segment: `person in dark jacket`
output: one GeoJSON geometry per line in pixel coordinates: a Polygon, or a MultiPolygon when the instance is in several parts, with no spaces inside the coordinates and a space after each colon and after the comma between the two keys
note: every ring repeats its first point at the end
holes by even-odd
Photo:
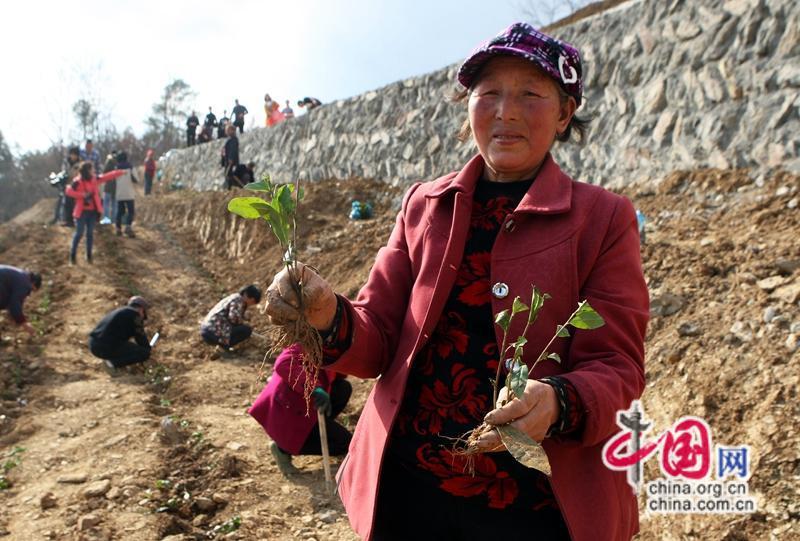
{"type": "Polygon", "coordinates": [[[129,299],[127,306],[116,309],[105,315],[89,335],[89,348],[92,354],[104,360],[106,365],[110,368],[118,368],[144,362],[150,357],[151,348],[144,330],[144,322],[147,318],[148,302],[140,296],[134,296],[129,299]],[[134,338],[134,342],[130,342],[130,338],[134,338]]]}
{"type": "Polygon", "coordinates": [[[233,125],[238,128],[240,133],[243,133],[244,129],[244,116],[249,113],[245,106],[239,104],[238,99],[236,99],[234,108],[232,110],[233,121],[233,125]]]}
{"type": "Polygon", "coordinates": [[[205,117],[204,126],[208,126],[212,128],[218,125],[216,117],[212,111],[212,107],[209,106],[208,113],[205,117]]]}
{"type": "Polygon", "coordinates": [[[25,317],[23,310],[24,301],[31,292],[37,290],[41,287],[41,274],[10,266],[0,265],[0,310],[8,310],[9,316],[13,321],[31,335],[35,335],[35,330],[25,317]]]}
{"type": "Polygon", "coordinates": [[[186,123],[187,129],[187,146],[192,146],[195,144],[196,130],[199,125],[199,120],[194,111],[193,111],[186,123]]]}
{"type": "Polygon", "coordinates": [[[233,174],[236,168],[239,164],[239,142],[236,133],[236,127],[229,124],[226,130],[228,138],[224,146],[223,162],[225,167],[225,174],[227,189],[230,190],[232,186],[239,184],[233,174]]]}
{"type": "Polygon", "coordinates": [[[226,137],[227,126],[230,120],[227,116],[227,110],[224,110],[223,115],[219,120],[217,126],[217,138],[222,139],[226,137]]]}

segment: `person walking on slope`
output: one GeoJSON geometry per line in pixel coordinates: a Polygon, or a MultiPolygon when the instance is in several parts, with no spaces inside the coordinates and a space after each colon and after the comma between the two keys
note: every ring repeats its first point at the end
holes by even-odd
{"type": "Polygon", "coordinates": [[[187,147],[193,146],[195,143],[196,134],[196,130],[199,125],[199,120],[194,111],[193,110],[191,114],[188,118],[186,123],[187,129],[187,147]]]}
{"type": "Polygon", "coordinates": [[[26,299],[32,291],[40,290],[41,284],[41,275],[27,270],[5,265],[0,265],[0,310],[7,310],[10,318],[30,335],[35,335],[35,330],[24,315],[23,306],[26,299]]]}
{"type": "Polygon", "coordinates": [[[233,121],[233,125],[239,129],[239,133],[243,133],[244,129],[244,117],[248,112],[247,108],[239,104],[238,99],[236,99],[234,108],[232,109],[233,121]]]}
{"type": "Polygon", "coordinates": [[[156,174],[157,164],[154,158],[154,149],[148,149],[146,155],[144,166],[144,196],[151,195],[153,180],[156,174]]]}
{"type": "Polygon", "coordinates": [[[249,338],[252,333],[252,327],[244,323],[247,308],[259,303],[261,299],[261,291],[254,285],[249,285],[236,293],[232,294],[219,301],[209,312],[201,323],[200,332],[202,338],[207,344],[218,345],[228,350],[239,343],[249,338]]]}
{"type": "MultiPolygon", "coordinates": [[[[116,184],[116,179],[103,184],[102,191],[103,208],[102,217],[99,222],[100,225],[108,225],[115,222],[117,213],[116,184]]],[[[117,168],[117,153],[114,149],[106,158],[103,168],[103,173],[107,173],[117,168]]]]}
{"type": "MultiPolygon", "coordinates": [[[[305,374],[301,367],[300,359],[301,349],[299,345],[293,345],[283,350],[275,361],[273,371],[268,383],[259,395],[248,412],[263,428],[272,441],[270,449],[281,472],[286,475],[297,471],[290,460],[294,455],[322,455],[318,415],[309,415],[304,397],[305,374]]],[[[347,454],[352,435],[344,426],[334,420],[344,410],[352,393],[352,387],[344,375],[323,368],[319,370],[312,395],[315,408],[324,414],[327,440],[331,456],[342,456],[347,454]]]]}
{"type": "Polygon", "coordinates": [[[118,368],[144,362],[150,357],[151,348],[144,330],[144,323],[147,318],[148,302],[138,295],[130,298],[127,305],[116,309],[106,314],[91,332],[89,336],[89,349],[94,356],[104,360],[107,368],[118,368]],[[130,342],[130,338],[134,338],[134,342],[130,342]]]}
{"type": "Polygon", "coordinates": [[[116,168],[125,172],[116,181],[117,185],[116,192],[117,205],[116,220],[116,236],[122,236],[122,222],[125,221],[125,235],[131,238],[135,237],[132,227],[135,214],[135,192],[133,184],[139,182],[133,173],[132,165],[128,161],[127,155],[124,151],[117,154],[117,164],[116,168]]]}
{"type": "Polygon", "coordinates": [[[98,185],[120,177],[126,172],[119,170],[114,170],[97,177],[93,163],[85,160],[80,166],[79,173],[70,186],[66,188],[66,195],[76,200],[72,216],[78,221],[72,240],[69,258],[71,264],[75,264],[77,249],[84,232],[86,230],[86,259],[88,263],[92,263],[93,230],[98,216],[102,213],[103,209],[98,190],[98,185]]]}

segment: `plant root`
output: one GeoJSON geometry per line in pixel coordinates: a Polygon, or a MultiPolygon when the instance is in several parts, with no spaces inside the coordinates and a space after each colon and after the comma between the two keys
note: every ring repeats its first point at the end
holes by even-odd
{"type": "Polygon", "coordinates": [[[460,456],[465,458],[465,463],[464,472],[474,476],[475,473],[474,460],[475,455],[485,452],[479,448],[479,441],[481,436],[495,429],[493,425],[484,422],[470,431],[455,439],[450,452],[455,456],[460,456]]]}

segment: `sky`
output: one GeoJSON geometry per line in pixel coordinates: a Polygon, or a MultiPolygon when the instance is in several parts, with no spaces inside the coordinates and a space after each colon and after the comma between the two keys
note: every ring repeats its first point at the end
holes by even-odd
{"type": "Polygon", "coordinates": [[[24,0],[0,3],[2,69],[4,82],[0,87],[0,131],[15,154],[48,148],[54,141],[79,142],[72,104],[82,97],[97,102],[120,132],[129,125],[139,136],[144,131],[144,121],[166,84],[178,77],[187,82],[196,93],[194,104],[201,119],[211,105],[218,117],[224,108],[230,112],[236,98],[250,110],[248,124],[264,125],[263,101],[265,92],[281,102],[297,100],[310,95],[326,103],[351,97],[411,76],[421,75],[463,60],[473,48],[513,22],[525,19],[537,0],[253,0],[210,1],[204,0],[84,0],[58,1],[24,0]]]}

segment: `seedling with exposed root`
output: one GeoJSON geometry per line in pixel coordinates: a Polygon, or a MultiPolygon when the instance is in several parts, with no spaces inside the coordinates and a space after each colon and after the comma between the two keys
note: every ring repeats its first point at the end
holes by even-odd
{"type": "Polygon", "coordinates": [[[299,180],[294,184],[273,184],[269,175],[264,174],[261,181],[247,184],[244,188],[264,195],[267,199],[260,197],[238,197],[231,200],[228,205],[228,211],[247,219],[262,219],[266,221],[279,243],[283,254],[282,262],[287,270],[299,305],[298,309],[300,316],[289,328],[281,328],[277,337],[275,350],[295,344],[300,344],[301,350],[300,360],[305,377],[304,394],[308,411],[310,411],[311,397],[322,360],[322,340],[318,331],[310,325],[304,315],[304,306],[306,301],[303,290],[305,268],[298,269],[296,257],[297,238],[296,217],[298,204],[303,197],[303,192],[299,185],[299,180]]]}
{"type": "MultiPolygon", "coordinates": [[[[503,336],[496,376],[493,382],[493,404],[498,407],[503,406],[511,401],[522,397],[530,374],[538,363],[546,359],[550,359],[560,363],[560,356],[556,353],[547,353],[555,338],[565,338],[570,336],[568,327],[587,330],[599,328],[605,324],[604,320],[585,300],[580,302],[577,308],[562,325],[557,325],[555,333],[529,367],[523,360],[524,349],[528,342],[526,336],[529,328],[535,322],[549,295],[532,286],[531,305],[526,305],[518,296],[514,299],[511,309],[505,309],[495,315],[495,323],[503,330],[503,336]],[[515,316],[527,312],[527,320],[522,334],[512,343],[508,344],[508,331],[515,316]],[[503,366],[507,372],[504,382],[505,394],[498,404],[501,392],[500,383],[503,366]]],[[[521,431],[508,424],[497,426],[484,422],[458,440],[454,450],[458,454],[472,455],[480,452],[478,442],[481,436],[491,431],[496,430],[506,448],[516,460],[526,466],[538,469],[549,475],[550,467],[546,454],[540,444],[521,431]]]]}

